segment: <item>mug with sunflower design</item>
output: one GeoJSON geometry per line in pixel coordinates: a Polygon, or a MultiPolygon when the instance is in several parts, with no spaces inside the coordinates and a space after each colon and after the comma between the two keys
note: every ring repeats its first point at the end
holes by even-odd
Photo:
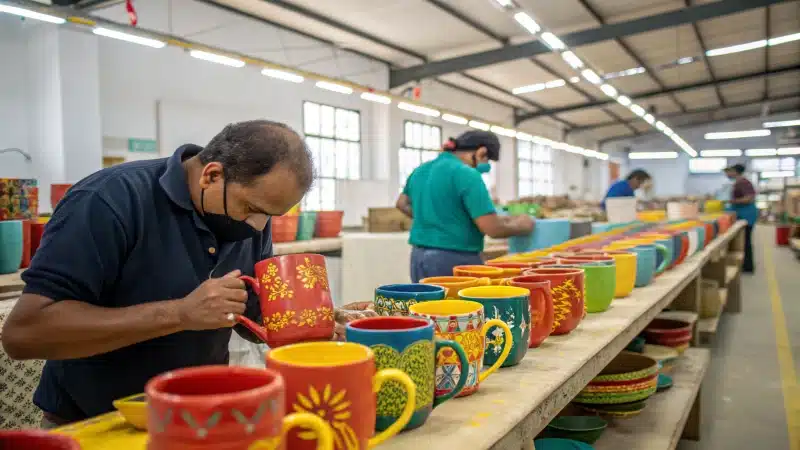
{"type": "MultiPolygon", "coordinates": [[[[270,350],[266,355],[266,367],[281,373],[286,383],[286,409],[296,412],[307,412],[317,414],[328,422],[333,432],[334,448],[338,450],[366,450],[374,447],[400,432],[408,423],[415,411],[416,385],[407,374],[397,369],[385,369],[376,371],[375,356],[370,348],[357,343],[328,341],[294,344],[270,350]],[[376,395],[383,386],[400,385],[405,392],[405,404],[398,418],[383,431],[373,436],[376,425],[376,395]]],[[[287,447],[293,450],[313,450],[318,434],[316,430],[307,429],[290,433],[287,447]]]]}
{"type": "Polygon", "coordinates": [[[317,254],[294,254],[275,257],[260,261],[255,266],[255,277],[241,276],[240,278],[248,284],[259,297],[263,325],[259,325],[243,316],[237,316],[236,320],[246,327],[272,348],[307,341],[329,340],[333,337],[335,325],[334,316],[334,307],[330,291],[324,256],[317,254]]]}
{"type": "Polygon", "coordinates": [[[415,304],[409,308],[412,317],[422,317],[433,321],[436,338],[454,341],[461,345],[467,355],[468,366],[464,368],[455,352],[447,348],[440,349],[437,353],[435,395],[444,395],[456,389],[457,381],[464,371],[468,374],[466,385],[457,397],[470,395],[478,390],[479,384],[500,367],[507,359],[511,351],[514,341],[511,330],[506,323],[498,319],[485,320],[484,306],[476,301],[458,300],[439,300],[415,304]],[[482,372],[485,349],[485,336],[491,327],[499,327],[504,333],[503,338],[504,344],[501,352],[494,363],[486,370],[482,372]]]}

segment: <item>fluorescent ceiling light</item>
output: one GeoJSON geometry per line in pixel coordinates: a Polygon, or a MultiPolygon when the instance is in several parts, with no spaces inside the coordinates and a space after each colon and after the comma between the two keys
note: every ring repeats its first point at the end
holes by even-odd
{"type": "Polygon", "coordinates": [[[681,149],[692,157],[697,157],[697,152],[687,143],[678,135],[673,133],[670,137],[681,149]]]}
{"type": "Polygon", "coordinates": [[[640,74],[646,72],[646,69],[642,67],[636,67],[617,72],[608,73],[603,76],[604,79],[610,79],[629,76],[640,74]]]}
{"type": "Polygon", "coordinates": [[[658,131],[664,131],[666,127],[666,125],[661,121],[656,121],[655,126],[658,131]]]}
{"type": "Polygon", "coordinates": [[[534,137],[531,135],[527,133],[523,132],[517,132],[516,134],[516,138],[520,140],[531,142],[534,141],[534,137]]]}
{"type": "Polygon", "coordinates": [[[512,89],[512,94],[517,95],[534,92],[546,89],[545,83],[538,83],[536,84],[528,85],[512,89]]]}
{"type": "Polygon", "coordinates": [[[548,89],[560,87],[566,85],[566,81],[562,79],[556,79],[558,80],[553,80],[545,83],[545,87],[548,89]]]}
{"type": "Polygon", "coordinates": [[[630,109],[633,113],[640,117],[643,117],[646,113],[646,112],[643,107],[637,104],[631,104],[630,109]]]}
{"type": "Polygon", "coordinates": [[[342,85],[325,81],[318,81],[315,85],[316,87],[327,90],[343,94],[351,94],[353,91],[353,89],[347,86],[342,85]]]}
{"type": "Polygon", "coordinates": [[[703,150],[699,152],[702,157],[738,157],[742,156],[742,150],[738,149],[716,149],[714,150],[703,150]]]}
{"type": "Polygon", "coordinates": [[[398,103],[398,108],[404,110],[432,117],[440,117],[440,112],[434,109],[425,107],[403,102],[398,103]]]}
{"type": "Polygon", "coordinates": [[[678,156],[678,152],[672,151],[665,152],[633,152],[628,154],[629,159],[637,160],[652,159],[676,159],[678,156]]]}
{"type": "Polygon", "coordinates": [[[792,34],[778,37],[772,38],[768,40],[768,45],[771,46],[777,45],[793,41],[800,40],[800,33],[796,33],[792,34]]]}
{"type": "Polygon", "coordinates": [[[780,121],[768,122],[764,122],[763,125],[764,128],[788,127],[795,126],[800,126],[800,119],[793,120],[780,121]]]}
{"type": "Polygon", "coordinates": [[[746,156],[754,157],[761,156],[777,156],[777,150],[773,148],[759,148],[757,149],[748,149],[744,152],[746,156]]]}
{"type": "Polygon", "coordinates": [[[463,117],[446,113],[441,116],[441,119],[449,122],[461,125],[465,125],[468,123],[468,119],[467,119],[463,117]]]}
{"type": "Polygon", "coordinates": [[[265,68],[260,72],[264,75],[273,78],[296,83],[300,83],[304,81],[304,77],[300,75],[290,72],[275,69],[265,68]]]}
{"type": "Polygon", "coordinates": [[[529,32],[532,34],[538,33],[541,29],[538,23],[535,22],[527,13],[523,12],[519,12],[514,15],[514,19],[529,32]]]}
{"type": "Polygon", "coordinates": [[[615,98],[617,97],[618,93],[618,91],[612,86],[607,84],[603,84],[599,87],[604,93],[610,97],[615,98]]]}
{"type": "Polygon", "coordinates": [[[479,121],[474,120],[470,120],[468,123],[470,127],[478,129],[485,131],[487,131],[490,129],[490,125],[487,124],[479,121]]]}
{"type": "Polygon", "coordinates": [[[40,13],[26,9],[7,5],[0,4],[0,12],[2,12],[38,20],[56,24],[63,24],[67,21],[62,18],[50,15],[40,13]]]}
{"type": "Polygon", "coordinates": [[[188,53],[193,57],[199,59],[224,65],[240,68],[245,66],[245,62],[241,60],[213,53],[197,50],[192,50],[188,53]]]}
{"type": "Polygon", "coordinates": [[[665,126],[664,130],[661,131],[667,136],[671,138],[674,134],[674,131],[670,128],[667,126],[665,126]]]}
{"type": "Polygon", "coordinates": [[[576,83],[580,82],[580,77],[579,77],[576,76],[569,79],[570,83],[576,83]]]}
{"type": "Polygon", "coordinates": [[[92,32],[97,35],[108,37],[129,42],[147,46],[154,48],[162,48],[166,46],[166,43],[158,40],[143,37],[114,30],[101,27],[93,28],[92,32]]]}
{"type": "Polygon", "coordinates": [[[512,0],[494,0],[496,3],[502,7],[507,8],[511,8],[515,6],[515,5],[512,0]]]}
{"type": "Polygon", "coordinates": [[[760,173],[761,178],[780,178],[791,177],[795,175],[795,171],[769,171],[765,172],[760,173]]]}
{"type": "Polygon", "coordinates": [[[496,134],[498,134],[503,136],[512,137],[516,137],[517,132],[516,131],[516,130],[504,128],[499,126],[491,126],[490,131],[496,134]]]}
{"type": "Polygon", "coordinates": [[[389,105],[391,102],[391,98],[387,96],[377,94],[370,92],[363,92],[360,96],[360,98],[369,101],[386,105],[389,105]]]}
{"type": "Polygon", "coordinates": [[[540,35],[540,39],[541,39],[553,50],[561,50],[567,47],[565,45],[557,36],[550,32],[545,32],[540,35]]]}
{"type": "Polygon", "coordinates": [[[561,54],[562,59],[570,65],[574,69],[579,69],[584,67],[584,63],[571,51],[566,51],[561,54]]]}
{"type": "Polygon", "coordinates": [[[681,57],[683,58],[679,58],[676,62],[677,65],[682,65],[691,63],[695,61],[695,58],[693,57],[681,57]]]}
{"type": "Polygon", "coordinates": [[[651,114],[647,114],[643,116],[644,120],[649,124],[654,124],[655,120],[654,116],[651,114]]]}
{"type": "Polygon", "coordinates": [[[717,132],[707,133],[704,135],[705,139],[709,140],[728,139],[769,136],[772,132],[769,130],[749,130],[747,131],[721,132],[717,132]]]}
{"type": "Polygon", "coordinates": [[[710,57],[729,54],[765,47],[767,46],[767,40],[761,40],[742,44],[740,44],[706,51],[706,56],[710,57]]]}
{"type": "Polygon", "coordinates": [[[780,148],[777,150],[777,154],[781,156],[796,155],[800,155],[800,147],[788,147],[784,148],[780,148]]]}
{"type": "Polygon", "coordinates": [[[598,84],[602,83],[602,80],[597,73],[590,69],[583,69],[585,70],[581,71],[581,75],[588,81],[594,84],[598,84]]]}
{"type": "Polygon", "coordinates": [[[617,98],[617,102],[624,106],[628,106],[631,105],[631,100],[629,97],[622,95],[617,98]]]}

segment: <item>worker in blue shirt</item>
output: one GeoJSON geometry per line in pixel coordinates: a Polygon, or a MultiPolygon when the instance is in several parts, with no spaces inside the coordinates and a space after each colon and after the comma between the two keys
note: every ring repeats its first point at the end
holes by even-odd
{"type": "Polygon", "coordinates": [[[651,182],[651,176],[645,171],[641,169],[635,169],[628,175],[626,179],[617,181],[611,185],[606,194],[602,203],[603,208],[605,208],[605,199],[609,198],[628,197],[634,197],[637,189],[644,187],[651,182]]]}
{"type": "MultiPolygon", "coordinates": [[[[1,345],[12,359],[47,359],[33,402],[44,412],[43,428],[50,428],[112,411],[112,400],[142,392],[150,377],[178,368],[214,364],[228,365],[228,344],[236,314],[243,314],[260,324],[261,316],[257,295],[247,291],[239,275],[253,275],[254,263],[272,256],[270,217],[282,215],[301,200],[313,180],[312,160],[301,136],[285,125],[259,119],[228,125],[204,148],[189,144],[179,147],[170,158],[131,162],[96,172],[74,185],[55,209],[31,265],[22,275],[26,288],[4,324],[1,345]]],[[[338,323],[359,315],[336,310],[338,323]]],[[[238,325],[235,331],[249,340],[256,339],[238,325]]],[[[350,304],[342,308],[358,309],[350,304]]]]}

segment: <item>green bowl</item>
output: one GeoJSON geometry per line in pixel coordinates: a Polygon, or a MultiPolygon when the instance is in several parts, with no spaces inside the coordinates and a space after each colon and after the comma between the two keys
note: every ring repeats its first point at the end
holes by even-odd
{"type": "Polygon", "coordinates": [[[534,441],[534,445],[537,450],[592,450],[595,448],[590,445],[581,441],[557,438],[546,438],[542,439],[537,439],[534,441]]]}
{"type": "Polygon", "coordinates": [[[607,421],[595,416],[561,416],[552,420],[545,430],[544,435],[549,438],[559,438],[576,440],[591,444],[597,441],[608,425],[607,421]]]}
{"type": "Polygon", "coordinates": [[[639,353],[643,353],[645,348],[646,340],[642,337],[637,336],[629,343],[625,350],[632,352],[639,353]]]}
{"type": "Polygon", "coordinates": [[[637,391],[618,393],[613,392],[591,393],[582,393],[577,395],[574,400],[579,403],[594,404],[598,404],[602,405],[607,404],[615,404],[636,402],[638,401],[645,400],[651,396],[656,392],[656,386],[654,382],[653,385],[644,389],[637,391]]]}
{"type": "Polygon", "coordinates": [[[670,376],[663,374],[659,374],[658,378],[657,387],[657,392],[661,392],[670,388],[673,384],[673,380],[670,376]]]}
{"type": "Polygon", "coordinates": [[[659,368],[656,360],[638,353],[623,351],[614,358],[592,381],[597,382],[620,381],[630,381],[648,377],[657,373],[659,368]]]}
{"type": "Polygon", "coordinates": [[[614,417],[631,417],[640,413],[646,407],[646,399],[638,401],[620,404],[608,405],[583,404],[577,403],[577,406],[588,411],[614,417]]]}

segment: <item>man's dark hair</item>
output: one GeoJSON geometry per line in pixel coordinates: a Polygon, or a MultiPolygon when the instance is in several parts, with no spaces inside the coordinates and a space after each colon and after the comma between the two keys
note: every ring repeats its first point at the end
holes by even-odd
{"type": "Polygon", "coordinates": [[[741,164],[736,164],[725,169],[727,171],[732,171],[739,175],[743,174],[745,171],[745,166],[741,164]]]}
{"type": "Polygon", "coordinates": [[[651,178],[650,174],[645,171],[641,169],[635,169],[627,176],[627,180],[634,180],[645,181],[651,179],[651,178]]]}
{"type": "Polygon", "coordinates": [[[285,124],[266,120],[252,120],[230,124],[214,137],[197,156],[201,163],[219,162],[223,167],[225,176],[229,181],[247,184],[257,177],[265,174],[279,164],[286,164],[297,177],[298,184],[306,188],[310,186],[314,178],[312,159],[302,137],[285,124]]]}

